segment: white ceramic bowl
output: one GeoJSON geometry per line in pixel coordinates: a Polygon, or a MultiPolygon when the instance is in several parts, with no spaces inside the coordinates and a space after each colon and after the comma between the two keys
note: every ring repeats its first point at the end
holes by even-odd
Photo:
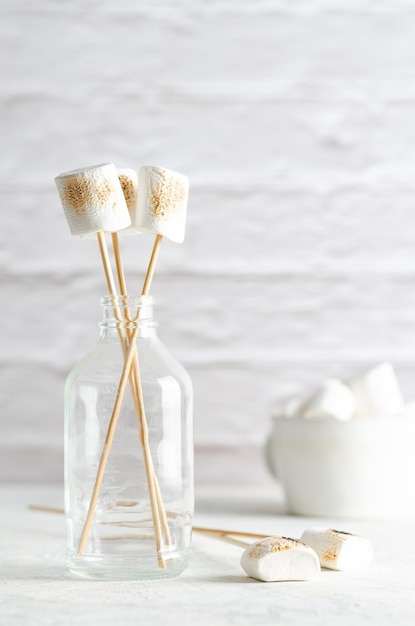
{"type": "Polygon", "coordinates": [[[357,418],[344,422],[336,420],[322,420],[298,418],[273,418],[272,431],[266,447],[267,462],[272,472],[281,482],[285,490],[287,507],[293,513],[314,516],[330,516],[368,519],[397,517],[415,513],[415,415],[403,417],[383,418],[357,418]]]}

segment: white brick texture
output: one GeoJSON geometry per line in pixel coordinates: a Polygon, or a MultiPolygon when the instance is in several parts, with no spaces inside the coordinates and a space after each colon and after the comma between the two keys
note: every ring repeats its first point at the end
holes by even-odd
{"type": "MultiPolygon", "coordinates": [[[[261,452],[270,427],[270,417],[290,395],[306,391],[328,376],[348,377],[382,360],[393,361],[407,399],[415,400],[415,6],[408,0],[280,0],[144,1],[74,0],[70,2],[5,0],[0,3],[0,192],[3,220],[0,250],[2,313],[0,344],[1,418],[0,480],[62,480],[63,385],[66,374],[95,338],[100,314],[98,300],[105,290],[96,244],[70,237],[53,179],[61,171],[108,161],[127,168],[153,163],[188,174],[191,182],[188,227],[184,245],[164,245],[154,283],[162,338],[192,374],[196,394],[195,413],[196,479],[209,484],[229,479],[238,483],[270,481],[261,452]]],[[[143,237],[123,240],[127,276],[131,284],[140,285],[152,242],[143,237]]]]}

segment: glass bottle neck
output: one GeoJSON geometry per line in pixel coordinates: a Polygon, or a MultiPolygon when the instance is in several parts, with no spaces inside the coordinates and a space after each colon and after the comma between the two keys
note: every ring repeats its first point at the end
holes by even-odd
{"type": "Polygon", "coordinates": [[[101,299],[101,304],[103,311],[103,318],[99,325],[102,333],[106,334],[112,330],[118,331],[124,329],[130,332],[138,329],[140,335],[143,334],[155,333],[157,323],[153,316],[153,309],[154,301],[151,296],[118,296],[106,296],[101,299]]]}

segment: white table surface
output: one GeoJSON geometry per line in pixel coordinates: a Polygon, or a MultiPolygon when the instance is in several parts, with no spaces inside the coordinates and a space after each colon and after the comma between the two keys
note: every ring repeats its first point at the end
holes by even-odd
{"type": "Polygon", "coordinates": [[[298,537],[304,528],[321,524],[361,535],[371,540],[375,551],[374,561],[368,569],[355,572],[322,571],[320,579],[312,582],[263,583],[247,577],[239,564],[242,548],[194,533],[194,555],[190,565],[179,578],[155,581],[86,581],[69,578],[65,571],[65,523],[62,515],[29,511],[28,504],[62,507],[62,488],[58,486],[0,486],[1,503],[0,536],[0,626],[109,625],[113,626],[184,625],[208,626],[232,625],[335,625],[411,626],[415,625],[415,518],[391,521],[360,521],[328,520],[283,515],[281,494],[277,488],[239,489],[211,487],[197,490],[195,525],[298,537]]]}

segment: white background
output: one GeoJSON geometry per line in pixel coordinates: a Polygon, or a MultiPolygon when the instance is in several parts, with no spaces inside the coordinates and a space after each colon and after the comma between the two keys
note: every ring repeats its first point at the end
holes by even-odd
{"type": "MultiPolygon", "coordinates": [[[[104,162],[137,169],[143,164],[160,165],[189,175],[191,185],[187,234],[182,246],[164,242],[153,287],[162,338],[191,374],[195,389],[196,478],[200,482],[265,482],[270,480],[261,455],[271,418],[290,396],[310,390],[330,375],[346,379],[385,359],[393,362],[407,400],[414,399],[415,353],[415,5],[408,0],[250,0],[170,1],[110,0],[0,0],[0,195],[2,220],[0,252],[2,315],[0,342],[0,481],[58,481],[62,479],[63,382],[72,365],[96,339],[100,314],[98,299],[106,291],[96,244],[70,236],[53,180],[62,171],[104,162]]],[[[130,290],[139,290],[152,243],[151,237],[125,239],[123,250],[130,290]]]]}

